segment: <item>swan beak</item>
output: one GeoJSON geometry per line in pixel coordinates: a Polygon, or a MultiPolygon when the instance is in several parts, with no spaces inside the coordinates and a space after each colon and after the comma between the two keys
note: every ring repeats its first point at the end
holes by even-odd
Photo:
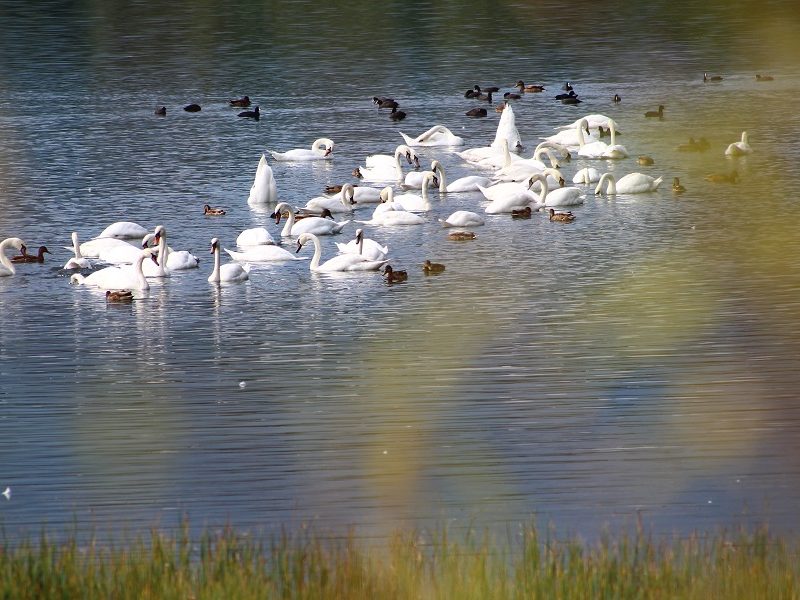
{"type": "Polygon", "coordinates": [[[210,250],[210,253],[214,254],[216,247],[216,243],[212,243],[210,250]]]}
{"type": "Polygon", "coordinates": [[[414,160],[414,163],[415,169],[419,169],[420,168],[420,164],[419,159],[416,155],[413,160],[414,160]]]}
{"type": "Polygon", "coordinates": [[[360,243],[363,237],[363,232],[361,231],[360,230],[357,234],[355,239],[356,243],[360,243]]]}
{"type": "Polygon", "coordinates": [[[326,150],[324,154],[324,157],[326,157],[330,155],[332,153],[333,149],[331,148],[326,148],[326,150]]]}
{"type": "Polygon", "coordinates": [[[434,187],[438,187],[439,186],[439,182],[438,178],[434,177],[432,181],[434,187]]]}
{"type": "Polygon", "coordinates": [[[160,265],[159,264],[156,254],[151,254],[151,259],[156,265],[160,265]]]}
{"type": "Polygon", "coordinates": [[[27,251],[27,246],[24,244],[23,243],[20,247],[20,250],[21,254],[25,254],[27,251]]]}
{"type": "Polygon", "coordinates": [[[299,253],[303,246],[301,242],[299,241],[298,240],[297,250],[296,248],[296,253],[299,253]]]}

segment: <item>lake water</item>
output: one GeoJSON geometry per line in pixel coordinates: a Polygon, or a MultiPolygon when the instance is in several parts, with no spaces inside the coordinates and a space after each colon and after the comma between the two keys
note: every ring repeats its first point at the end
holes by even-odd
{"type": "MultiPolygon", "coordinates": [[[[363,535],[416,525],[486,526],[501,532],[534,518],[589,537],[607,525],[631,525],[638,514],[659,533],[763,523],[796,530],[800,494],[800,286],[797,186],[800,75],[796,9],[768,3],[755,16],[724,2],[570,6],[548,3],[254,3],[88,4],[70,9],[44,2],[0,11],[0,238],[17,236],[54,252],[44,265],[21,265],[16,276],[0,278],[0,488],[11,487],[11,500],[0,499],[0,520],[11,532],[89,526],[138,530],[180,522],[266,531],[307,522],[325,530],[353,525],[363,535]],[[263,225],[279,238],[280,227],[246,202],[261,152],[309,146],[317,136],[335,140],[334,158],[322,164],[272,163],[281,199],[301,206],[327,184],[343,183],[368,154],[393,152],[402,131],[415,135],[441,122],[474,147],[491,143],[500,115],[471,121],[463,113],[477,104],[462,96],[474,84],[508,87],[518,79],[548,87],[513,104],[526,156],[545,135],[587,113],[604,113],[616,119],[632,158],[611,163],[574,160],[562,169],[570,178],[580,166],[665,176],[657,193],[596,199],[591,188],[572,225],[491,215],[472,242],[451,242],[436,220],[462,208],[481,212],[486,203],[474,193],[437,198],[424,226],[367,229],[368,235],[389,245],[392,266],[409,270],[409,282],[389,287],[378,274],[310,274],[307,261],[254,266],[249,283],[219,289],[208,283],[211,237],[232,248],[240,230],[263,225]],[[118,219],[167,227],[171,246],[196,252],[201,268],[173,274],[131,305],[109,306],[99,291],[70,284],[64,265],[72,230],[87,240],[118,219]],[[375,94],[395,97],[409,116],[398,126],[370,102],[375,94]],[[260,122],[239,119],[227,100],[247,93],[262,109],[260,122]],[[754,154],[732,161],[722,152],[747,129],[754,154]],[[566,107],[552,98],[569,79],[585,103],[566,107]],[[736,168],[743,179],[738,185],[710,184],[703,176],[736,168]],[[691,137],[708,137],[712,149],[699,155],[675,151],[691,137]],[[427,258],[447,264],[444,274],[425,278],[419,265],[427,258]],[[223,218],[202,217],[205,202],[228,210],[223,218]],[[688,191],[676,197],[668,184],[677,175],[688,191]],[[719,84],[703,84],[703,71],[725,76],[719,84]],[[664,121],[643,118],[663,103],[664,121]],[[641,153],[656,159],[650,168],[635,164],[641,153]],[[192,101],[204,106],[199,114],[180,110],[192,101]],[[755,73],[770,73],[776,80],[756,83],[755,73]]],[[[421,149],[422,165],[437,157],[451,180],[475,171],[448,149],[421,149]]],[[[336,251],[331,238],[323,239],[324,258],[336,251]]],[[[356,226],[349,224],[338,241],[351,240],[356,226]]],[[[368,219],[372,208],[358,208],[355,219],[368,219]]]]}

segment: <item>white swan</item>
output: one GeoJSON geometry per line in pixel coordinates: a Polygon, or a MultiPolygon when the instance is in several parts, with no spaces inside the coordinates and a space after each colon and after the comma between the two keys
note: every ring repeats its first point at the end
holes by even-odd
{"type": "Polygon", "coordinates": [[[307,217],[297,221],[290,205],[286,202],[282,202],[277,205],[272,217],[276,219],[276,224],[279,224],[284,210],[288,211],[289,216],[280,236],[295,236],[305,233],[312,233],[316,235],[330,235],[340,233],[342,229],[349,221],[338,222],[322,217],[307,217]]]}
{"type": "Polygon", "coordinates": [[[484,220],[481,216],[474,212],[464,210],[460,210],[453,213],[444,220],[440,219],[444,227],[470,227],[481,226],[485,224],[484,220]]]}
{"type": "Polygon", "coordinates": [[[388,255],[389,250],[387,246],[383,246],[374,240],[364,237],[363,230],[359,228],[356,231],[356,238],[345,244],[336,241],[336,245],[340,253],[345,254],[357,254],[361,255],[369,260],[381,261],[388,255]]]}
{"type": "Polygon", "coordinates": [[[581,120],[585,120],[589,129],[597,129],[600,127],[609,128],[612,119],[606,115],[600,114],[588,114],[575,120],[569,124],[556,127],[559,130],[573,130],[581,120]]]}
{"type": "MultiPolygon", "coordinates": [[[[459,178],[448,184],[446,184],[446,192],[451,193],[470,192],[479,191],[479,186],[486,187],[490,185],[490,180],[487,176],[474,175],[459,178]]],[[[444,176],[444,174],[440,172],[440,193],[441,191],[441,187],[444,176]]]]}
{"type": "Polygon", "coordinates": [[[257,169],[253,184],[247,201],[249,206],[262,205],[277,201],[277,186],[272,169],[267,162],[266,156],[262,154],[257,169]]]}
{"type": "Polygon", "coordinates": [[[354,174],[361,179],[368,181],[403,181],[403,172],[400,157],[404,155],[409,164],[414,164],[419,168],[419,160],[417,155],[411,148],[406,145],[398,145],[393,156],[385,155],[371,155],[366,158],[365,166],[361,166],[354,170],[354,174]]]}
{"type": "Polygon", "coordinates": [[[571,157],[569,149],[564,145],[555,142],[549,141],[541,141],[536,147],[534,153],[539,150],[543,148],[549,148],[555,155],[559,160],[564,160],[569,161],[571,157]]]}
{"type": "Polygon", "coordinates": [[[145,259],[150,258],[157,263],[156,250],[152,248],[144,248],[140,253],[133,265],[117,266],[110,266],[92,273],[85,277],[81,274],[73,274],[70,279],[70,283],[90,285],[107,290],[124,289],[149,290],[150,286],[143,272],[143,263],[145,259]]]}
{"type": "MultiPolygon", "coordinates": [[[[547,142],[565,147],[572,152],[581,146],[578,130],[579,124],[585,120],[580,118],[570,129],[561,130],[556,134],[543,138],[547,142]]],[[[581,134],[585,143],[599,141],[599,131],[582,131],[581,134]]]]}
{"type": "Polygon", "coordinates": [[[425,132],[414,138],[412,138],[402,132],[399,132],[404,139],[407,145],[411,147],[457,146],[464,145],[464,139],[454,134],[446,127],[442,125],[435,125],[425,132]]]}
{"type": "Polygon", "coordinates": [[[371,260],[359,254],[340,254],[328,260],[324,263],[320,265],[321,253],[321,244],[317,236],[311,233],[304,233],[299,236],[297,251],[301,249],[306,242],[311,241],[314,243],[314,254],[310,266],[310,270],[316,272],[366,271],[375,271],[388,262],[388,259],[376,260],[371,260]]]}
{"type": "Polygon", "coordinates": [[[297,257],[292,253],[276,245],[259,245],[249,247],[241,252],[232,251],[226,248],[224,250],[233,259],[237,261],[250,262],[265,262],[295,260],[304,260],[303,258],[297,257]]]}
{"type": "Polygon", "coordinates": [[[98,257],[99,261],[113,265],[134,264],[141,254],[141,250],[149,246],[155,237],[155,233],[147,233],[142,239],[140,244],[134,244],[127,242],[122,244],[105,247],[100,249],[98,253],[98,257]]]}
{"type": "Polygon", "coordinates": [[[593,141],[586,143],[584,139],[583,132],[586,127],[586,122],[583,118],[579,122],[576,128],[579,143],[578,156],[583,158],[600,159],[619,159],[628,157],[627,150],[621,145],[616,143],[616,126],[614,120],[609,120],[611,139],[609,144],[599,140],[593,141]]]}
{"type": "Polygon", "coordinates": [[[305,161],[330,159],[334,148],[334,142],[327,138],[319,138],[313,142],[311,149],[295,149],[284,152],[269,151],[273,158],[277,161],[305,161]]]}
{"type": "Polygon", "coordinates": [[[211,240],[211,253],[214,254],[214,267],[212,272],[208,279],[209,283],[215,283],[219,285],[242,282],[249,279],[250,264],[246,264],[232,263],[220,264],[220,249],[218,237],[211,240]]]}
{"type": "Polygon", "coordinates": [[[147,230],[142,226],[133,222],[122,221],[113,223],[105,228],[95,239],[104,238],[129,239],[139,239],[147,234],[147,230]]]}
{"type": "Polygon", "coordinates": [[[748,135],[746,131],[743,131],[741,135],[741,141],[732,143],[726,148],[725,153],[726,156],[734,157],[741,156],[752,153],[752,149],[748,142],[748,135]]]}
{"type": "MultiPolygon", "coordinates": [[[[413,189],[422,189],[423,179],[427,171],[411,171],[406,174],[405,178],[401,186],[404,190],[413,189]]],[[[441,164],[438,160],[434,159],[431,163],[430,171],[438,175],[441,169],[441,164]]]]}
{"type": "Polygon", "coordinates": [[[557,207],[574,206],[583,204],[584,200],[584,193],[582,189],[574,187],[560,187],[550,190],[547,176],[541,175],[537,177],[541,185],[541,189],[538,204],[548,207],[557,207]]]}
{"type": "Polygon", "coordinates": [[[276,242],[266,228],[262,227],[257,227],[244,230],[238,236],[236,242],[238,247],[243,247],[263,245],[274,245],[276,242]]]}
{"type": "Polygon", "coordinates": [[[595,189],[595,194],[604,194],[608,195],[623,194],[635,194],[656,191],[659,186],[663,181],[663,177],[654,178],[641,173],[636,172],[627,174],[617,181],[613,174],[609,173],[604,173],[601,177],[595,189]]]}
{"type": "MultiPolygon", "coordinates": [[[[155,230],[155,239],[159,246],[159,263],[162,267],[156,272],[158,277],[169,276],[169,271],[184,270],[198,268],[199,264],[199,258],[188,251],[184,250],[174,250],[167,245],[167,233],[164,225],[158,225],[155,230]]],[[[146,275],[151,276],[147,272],[146,275]]],[[[148,271],[146,266],[145,271],[148,271]]]]}
{"type": "Polygon", "coordinates": [[[585,167],[576,172],[572,180],[573,183],[586,185],[598,182],[600,178],[601,174],[599,170],[593,167],[585,167]]]}
{"type": "Polygon", "coordinates": [[[67,270],[89,268],[91,267],[91,262],[82,256],[77,232],[72,232],[71,236],[73,244],[74,257],[70,258],[62,269],[67,270]]]}
{"type": "Polygon", "coordinates": [[[354,206],[356,204],[354,187],[350,182],[343,185],[341,192],[333,196],[318,196],[308,201],[304,207],[300,207],[301,211],[317,214],[321,213],[323,209],[327,209],[332,213],[346,213],[353,212],[354,206]]]}
{"type": "Polygon", "coordinates": [[[479,189],[490,202],[483,210],[488,214],[493,214],[510,213],[512,210],[529,206],[538,200],[543,204],[538,196],[529,189],[533,182],[543,177],[538,174],[531,177],[527,185],[513,182],[502,183],[486,188],[480,187],[479,189]]]}
{"type": "Polygon", "coordinates": [[[0,244],[0,276],[11,276],[15,274],[16,270],[13,264],[4,253],[7,248],[14,248],[21,251],[22,248],[25,247],[25,243],[18,237],[4,239],[0,244]]]}
{"type": "MultiPolygon", "coordinates": [[[[110,248],[120,246],[129,246],[133,245],[124,240],[113,238],[98,238],[84,242],[79,245],[79,250],[82,256],[86,258],[99,258],[100,254],[110,248]]],[[[64,247],[67,249],[74,249],[69,247],[64,247]]]]}
{"type": "Polygon", "coordinates": [[[373,212],[371,220],[367,221],[355,221],[359,223],[371,225],[418,225],[424,223],[426,220],[417,214],[403,210],[398,205],[393,202],[393,190],[390,185],[381,190],[382,203],[376,207],[373,212]]]}
{"type": "Polygon", "coordinates": [[[421,196],[414,194],[407,194],[393,195],[393,191],[391,191],[392,197],[389,198],[388,202],[393,202],[400,205],[403,210],[410,212],[428,212],[432,207],[429,200],[428,191],[429,186],[435,181],[435,174],[431,171],[425,171],[423,174],[421,192],[421,196]]]}
{"type": "Polygon", "coordinates": [[[514,161],[495,172],[495,179],[502,181],[521,181],[526,180],[536,173],[540,173],[549,166],[541,161],[541,158],[544,154],[548,158],[551,168],[559,168],[558,159],[552,149],[548,147],[538,147],[531,159],[522,159],[514,161]]]}
{"type": "Polygon", "coordinates": [[[496,170],[508,167],[509,168],[515,162],[523,160],[519,155],[510,153],[508,142],[503,138],[500,143],[501,150],[500,152],[486,157],[472,163],[479,168],[484,168],[496,170]]]}

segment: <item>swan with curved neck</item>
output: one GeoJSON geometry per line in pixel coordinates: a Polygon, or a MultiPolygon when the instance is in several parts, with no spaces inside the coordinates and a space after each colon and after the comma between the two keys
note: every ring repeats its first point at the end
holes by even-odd
{"type": "Polygon", "coordinates": [[[276,161],[305,161],[330,159],[334,148],[334,142],[327,138],[318,138],[313,143],[310,150],[308,149],[298,148],[281,153],[281,152],[270,151],[270,153],[276,161]]]}
{"type": "Polygon", "coordinates": [[[543,197],[540,193],[539,197],[531,189],[534,183],[544,178],[542,174],[535,174],[525,184],[509,182],[498,184],[489,188],[479,188],[485,197],[490,200],[489,205],[485,207],[484,211],[488,214],[494,214],[509,213],[516,209],[528,207],[533,203],[540,204],[543,197]]]}
{"type": "Polygon", "coordinates": [[[147,272],[146,275],[151,276],[164,277],[170,275],[170,271],[191,269],[199,267],[199,258],[188,251],[184,250],[174,250],[170,248],[166,241],[167,235],[166,228],[162,225],[158,225],[155,230],[154,235],[159,248],[159,269],[154,273],[147,272]]]}
{"type": "Polygon", "coordinates": [[[14,248],[21,251],[27,245],[18,237],[4,239],[0,244],[0,276],[11,276],[15,274],[16,270],[13,264],[5,254],[6,249],[10,248],[14,248]]]}
{"type": "Polygon", "coordinates": [[[288,219],[281,233],[284,237],[295,236],[305,233],[312,233],[316,235],[332,235],[340,232],[349,221],[338,222],[322,217],[308,217],[298,221],[296,220],[291,206],[285,202],[281,202],[276,207],[275,211],[271,216],[276,219],[276,224],[279,224],[284,211],[288,211],[288,219]]]}
{"type": "Polygon", "coordinates": [[[415,168],[420,168],[419,158],[415,151],[407,145],[401,144],[396,147],[395,152],[391,155],[379,154],[366,156],[365,166],[357,169],[359,177],[368,180],[378,181],[403,180],[402,166],[400,162],[400,157],[405,157],[407,163],[415,168]]]}
{"type": "Polygon", "coordinates": [[[455,146],[459,146],[464,144],[464,139],[455,135],[446,127],[442,125],[435,125],[428,130],[415,138],[412,138],[402,132],[399,133],[404,139],[407,145],[414,147],[455,146]]]}
{"type": "Polygon", "coordinates": [[[70,258],[64,266],[63,270],[90,268],[91,264],[89,260],[83,257],[81,250],[77,232],[72,232],[71,237],[72,238],[74,257],[70,258]]]}
{"type": "Polygon", "coordinates": [[[743,131],[741,135],[741,141],[732,143],[725,149],[725,155],[734,157],[741,156],[752,153],[752,149],[748,142],[748,135],[746,131],[743,131]]]}
{"type": "Polygon", "coordinates": [[[355,239],[350,241],[346,244],[336,243],[339,252],[343,254],[358,254],[370,260],[383,260],[388,254],[389,250],[387,246],[383,246],[374,240],[364,237],[363,230],[359,228],[356,231],[355,239]]]}
{"type": "MultiPolygon", "coordinates": [[[[550,190],[547,174],[543,173],[537,179],[541,185],[540,195],[537,201],[537,205],[550,207],[575,206],[583,203],[583,191],[575,187],[560,187],[550,190]]],[[[531,180],[531,188],[534,182],[531,180]]],[[[563,181],[562,177],[559,181],[563,181]]]]}
{"type": "Polygon", "coordinates": [[[399,204],[403,210],[410,212],[428,212],[432,207],[429,200],[428,189],[430,185],[436,181],[434,171],[424,171],[422,181],[421,196],[414,194],[403,194],[395,196],[393,194],[393,199],[388,201],[399,204]]]}
{"type": "MultiPolygon", "coordinates": [[[[416,189],[421,189],[423,184],[423,179],[428,171],[411,171],[406,174],[403,184],[401,186],[403,190],[416,189]]],[[[435,158],[431,163],[430,171],[437,175],[441,168],[441,163],[435,158]]]]}
{"type": "Polygon", "coordinates": [[[654,178],[650,176],[640,173],[630,173],[624,176],[617,181],[612,173],[604,173],[601,177],[595,189],[595,195],[635,194],[656,191],[663,180],[663,177],[654,178]]]}
{"type": "Polygon", "coordinates": [[[312,241],[314,245],[314,254],[310,264],[310,270],[316,272],[360,271],[375,271],[388,262],[388,259],[376,260],[370,260],[364,256],[359,254],[342,254],[335,256],[324,263],[320,265],[321,255],[321,243],[316,235],[309,233],[304,233],[299,236],[298,240],[297,253],[301,250],[305,243],[312,241]]]}
{"type": "Polygon", "coordinates": [[[143,263],[145,259],[150,258],[157,263],[156,252],[152,247],[141,250],[134,264],[121,267],[112,266],[96,271],[85,277],[81,274],[73,274],[70,279],[70,283],[92,285],[102,289],[128,289],[149,290],[150,286],[143,272],[143,263]]]}
{"type": "Polygon", "coordinates": [[[323,209],[327,209],[332,213],[348,213],[352,212],[356,203],[355,198],[355,189],[353,185],[349,183],[345,183],[342,187],[341,192],[334,196],[319,196],[311,199],[300,210],[319,214],[323,209]]]}
{"type": "Polygon", "coordinates": [[[243,282],[249,279],[250,266],[246,264],[242,265],[238,263],[227,263],[221,266],[220,255],[220,247],[218,238],[211,239],[211,248],[210,252],[214,255],[214,267],[212,272],[208,279],[209,283],[214,283],[219,285],[223,284],[243,282]]]}

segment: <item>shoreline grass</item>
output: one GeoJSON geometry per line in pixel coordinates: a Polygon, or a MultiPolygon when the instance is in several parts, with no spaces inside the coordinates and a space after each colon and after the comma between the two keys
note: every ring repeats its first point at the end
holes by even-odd
{"type": "Polygon", "coordinates": [[[352,534],[342,538],[320,538],[307,530],[260,540],[228,530],[203,534],[198,542],[189,539],[188,526],[173,535],[153,530],[148,537],[140,537],[124,543],[77,542],[75,537],[52,543],[46,535],[12,543],[6,539],[0,549],[0,598],[227,598],[305,598],[456,599],[513,598],[797,598],[800,593],[800,570],[796,540],[784,540],[763,529],[657,541],[642,533],[607,535],[595,545],[541,538],[536,526],[526,527],[520,544],[497,543],[488,537],[471,534],[456,542],[443,531],[427,537],[410,531],[393,533],[382,547],[365,546],[352,534]]]}

